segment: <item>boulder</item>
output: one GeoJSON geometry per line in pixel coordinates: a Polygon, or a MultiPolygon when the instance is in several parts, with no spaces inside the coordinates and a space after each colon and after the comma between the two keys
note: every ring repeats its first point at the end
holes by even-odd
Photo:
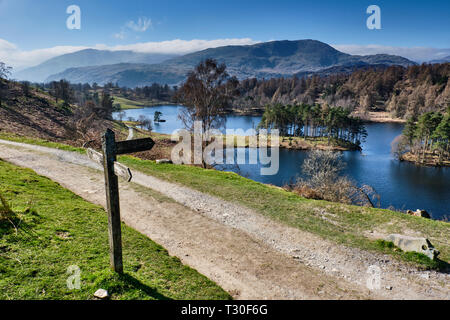
{"type": "Polygon", "coordinates": [[[431,217],[430,215],[427,211],[418,209],[417,210],[414,215],[419,217],[428,218],[426,219],[431,219],[431,217]]]}
{"type": "Polygon", "coordinates": [[[109,298],[109,294],[107,290],[103,289],[99,289],[94,293],[94,297],[100,299],[104,300],[109,298]]]}
{"type": "Polygon", "coordinates": [[[423,210],[417,209],[415,212],[411,210],[408,210],[407,213],[409,215],[411,215],[425,218],[430,219],[431,219],[431,217],[429,213],[425,210],[423,210]]]}
{"type": "Polygon", "coordinates": [[[439,255],[439,251],[437,251],[428,239],[424,238],[419,238],[402,235],[396,234],[391,234],[384,240],[394,243],[394,245],[406,252],[417,252],[425,255],[433,260],[439,255]]]}
{"type": "Polygon", "coordinates": [[[160,159],[155,161],[157,162],[155,163],[160,164],[172,164],[172,161],[168,159],[160,159]]]}

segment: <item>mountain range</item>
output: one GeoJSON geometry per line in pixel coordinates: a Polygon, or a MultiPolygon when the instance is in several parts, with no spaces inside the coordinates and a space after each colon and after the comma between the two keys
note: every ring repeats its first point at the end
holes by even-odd
{"type": "Polygon", "coordinates": [[[61,69],[45,78],[45,82],[64,79],[74,83],[93,83],[104,84],[110,82],[117,83],[121,86],[135,87],[156,83],[173,85],[178,84],[184,80],[187,73],[191,70],[201,61],[207,58],[213,58],[227,65],[227,69],[230,74],[240,79],[250,78],[254,77],[259,78],[286,77],[296,75],[307,75],[324,72],[331,73],[369,66],[386,66],[395,65],[408,66],[416,64],[404,57],[384,54],[362,56],[343,53],[324,43],[316,40],[305,40],[289,41],[273,41],[251,45],[218,47],[175,57],[129,52],[97,51],[83,51],[54,58],[36,67],[23,71],[22,74],[44,70],[48,74],[49,70],[61,69]],[[103,59],[90,59],[89,54],[95,54],[96,58],[103,55],[103,59]],[[57,63],[65,60],[67,68],[63,69],[63,63],[57,63]],[[76,58],[70,59],[73,54],[76,58]]]}
{"type": "Polygon", "coordinates": [[[14,77],[20,80],[25,80],[35,82],[43,82],[50,76],[65,71],[66,69],[73,68],[90,66],[115,64],[122,63],[143,63],[148,64],[159,63],[175,56],[172,54],[157,54],[141,53],[130,51],[114,51],[90,49],[86,49],[77,52],[61,55],[48,60],[36,66],[19,71],[14,74],[14,77]]]}
{"type": "Polygon", "coordinates": [[[450,56],[445,57],[440,59],[430,61],[429,63],[432,64],[446,63],[450,62],[450,56]]]}

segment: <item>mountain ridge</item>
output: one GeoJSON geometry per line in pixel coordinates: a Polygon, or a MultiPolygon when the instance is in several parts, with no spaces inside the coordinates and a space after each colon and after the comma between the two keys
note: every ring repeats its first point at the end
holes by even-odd
{"type": "Polygon", "coordinates": [[[207,58],[215,58],[218,62],[227,64],[228,72],[239,79],[252,78],[282,77],[291,76],[304,72],[312,73],[338,66],[367,65],[400,65],[405,66],[414,65],[415,63],[403,57],[383,54],[364,56],[359,56],[343,53],[324,43],[316,40],[307,39],[294,41],[285,40],[260,43],[252,45],[245,45],[241,46],[235,45],[208,49],[172,58],[156,64],[114,64],[98,66],[66,69],[62,72],[49,76],[46,81],[65,79],[75,83],[86,82],[91,83],[95,82],[102,84],[109,82],[117,82],[122,86],[127,86],[131,87],[148,85],[154,82],[165,84],[176,85],[183,81],[187,73],[191,70],[201,61],[207,58]]]}
{"type": "Polygon", "coordinates": [[[71,68],[91,66],[115,64],[120,63],[144,63],[148,64],[159,63],[175,56],[172,54],[157,54],[141,53],[128,50],[112,51],[108,50],[86,49],[75,52],[61,55],[50,59],[40,64],[14,73],[14,77],[20,80],[26,80],[34,82],[43,82],[50,76],[64,71],[71,68]]]}

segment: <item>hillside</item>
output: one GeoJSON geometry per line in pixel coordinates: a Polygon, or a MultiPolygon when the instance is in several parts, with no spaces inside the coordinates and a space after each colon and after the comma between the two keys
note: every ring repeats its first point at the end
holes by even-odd
{"type": "Polygon", "coordinates": [[[66,127],[68,123],[69,117],[72,112],[71,107],[65,107],[61,104],[57,104],[53,98],[43,91],[32,89],[26,94],[24,88],[16,83],[0,79],[8,88],[8,94],[3,96],[0,108],[0,132],[13,132],[22,135],[47,139],[51,139],[62,140],[66,133],[66,127]]]}
{"type": "Polygon", "coordinates": [[[119,64],[92,66],[77,68],[71,68],[52,76],[48,77],[45,81],[47,82],[56,81],[64,78],[72,83],[97,83],[101,85],[108,83],[117,83],[121,86],[133,88],[139,86],[150,85],[154,83],[166,84],[175,84],[181,82],[190,69],[189,66],[181,67],[159,64],[152,64],[154,65],[144,64],[121,63],[119,64]]]}
{"type": "Polygon", "coordinates": [[[101,66],[81,68],[72,68],[48,77],[46,81],[65,79],[73,83],[96,82],[103,84],[109,82],[117,82],[122,86],[127,86],[131,87],[148,85],[154,82],[165,84],[176,84],[184,80],[186,73],[201,61],[207,58],[213,58],[226,65],[230,75],[242,79],[255,77],[260,79],[276,77],[289,76],[303,72],[316,72],[333,67],[342,66],[378,65],[378,64],[407,66],[416,64],[409,60],[398,56],[387,55],[355,56],[343,53],[322,42],[314,40],[300,40],[296,41],[275,41],[243,46],[228,46],[208,49],[167,60],[159,64],[147,65],[137,64],[101,66]]]}
{"type": "Polygon", "coordinates": [[[324,105],[345,107],[363,118],[370,112],[388,112],[392,117],[405,119],[411,116],[418,116],[429,111],[444,111],[450,103],[450,63],[444,64],[427,64],[407,67],[379,65],[372,67],[335,67],[339,74],[326,73],[328,69],[321,72],[320,77],[316,75],[307,79],[293,77],[264,80],[248,79],[241,81],[239,87],[240,94],[234,103],[237,110],[242,112],[251,111],[258,107],[261,111],[267,104],[291,104],[302,103],[311,104],[318,103],[324,105]]]}
{"type": "Polygon", "coordinates": [[[431,64],[435,64],[446,63],[450,62],[450,56],[446,56],[446,57],[439,59],[430,61],[429,63],[431,64]]]}
{"type": "Polygon", "coordinates": [[[49,76],[63,71],[70,68],[124,63],[141,63],[150,64],[159,63],[170,58],[174,57],[174,55],[168,54],[155,54],[141,53],[130,51],[115,51],[87,49],[76,52],[62,55],[48,60],[38,65],[15,73],[14,77],[20,80],[25,80],[33,82],[42,82],[49,76]]]}
{"type": "Polygon", "coordinates": [[[94,139],[99,139],[101,133],[108,128],[113,128],[118,134],[122,134],[126,137],[128,129],[124,125],[120,125],[113,121],[102,119],[97,116],[87,114],[84,107],[73,104],[68,104],[61,100],[57,101],[45,91],[24,85],[16,82],[0,79],[3,85],[3,91],[0,108],[0,135],[8,135],[12,134],[20,136],[37,138],[57,142],[62,142],[76,146],[80,146],[87,141],[94,139]]]}

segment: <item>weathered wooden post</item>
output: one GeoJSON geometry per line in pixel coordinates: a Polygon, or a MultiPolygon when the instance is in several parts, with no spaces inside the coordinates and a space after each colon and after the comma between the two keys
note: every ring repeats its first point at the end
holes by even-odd
{"type": "Polygon", "coordinates": [[[106,196],[108,216],[108,227],[110,250],[110,264],[114,271],[118,273],[123,273],[122,249],[121,234],[120,203],[119,196],[118,175],[123,177],[130,183],[132,176],[130,169],[117,162],[117,155],[138,152],[152,149],[155,143],[151,138],[138,139],[119,142],[115,142],[115,135],[112,130],[108,129],[102,137],[102,143],[103,155],[92,149],[87,150],[88,157],[92,160],[102,164],[104,168],[106,196]]]}
{"type": "Polygon", "coordinates": [[[116,148],[115,135],[113,131],[108,128],[102,138],[103,160],[105,179],[106,196],[108,216],[108,226],[110,250],[110,264],[114,271],[118,273],[123,273],[122,249],[121,240],[121,229],[120,208],[119,195],[118,178],[115,174],[114,169],[114,164],[117,159],[116,152],[116,148]]]}

